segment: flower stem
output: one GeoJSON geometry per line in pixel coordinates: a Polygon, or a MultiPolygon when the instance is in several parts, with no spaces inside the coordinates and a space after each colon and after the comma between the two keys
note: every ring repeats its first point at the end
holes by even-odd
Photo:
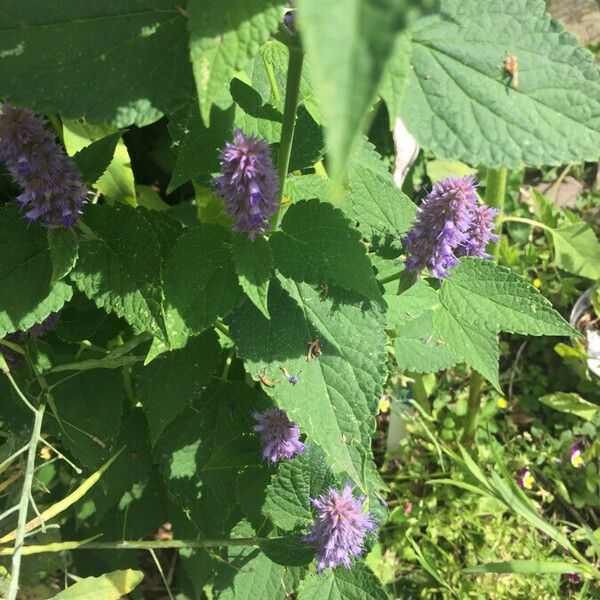
{"type": "MultiPolygon", "coordinates": [[[[476,371],[473,370],[471,375],[467,408],[467,412],[465,416],[463,433],[461,440],[463,444],[468,447],[474,442],[478,426],[481,401],[481,393],[484,381],[483,377],[476,371]]],[[[497,169],[491,169],[488,171],[486,183],[485,201],[488,206],[499,209],[496,219],[496,224],[501,224],[503,220],[503,212],[504,208],[506,191],[507,171],[506,167],[501,167],[497,169]]],[[[499,244],[495,244],[495,247],[488,249],[489,253],[493,255],[497,262],[499,250],[499,244]]]]}
{"type": "Polygon", "coordinates": [[[34,422],[27,455],[26,467],[19,505],[17,527],[11,565],[11,577],[10,584],[7,596],[7,600],[16,600],[19,586],[19,579],[23,546],[25,538],[28,508],[35,469],[35,462],[37,446],[41,435],[41,429],[45,407],[45,401],[42,400],[35,412],[34,422]]]}
{"type": "Polygon", "coordinates": [[[295,126],[303,62],[304,58],[302,48],[298,45],[289,44],[289,56],[284,109],[282,129],[278,152],[277,153],[277,167],[280,183],[279,198],[280,202],[275,225],[276,228],[281,220],[282,206],[281,200],[283,196],[285,180],[288,172],[295,126]]]}

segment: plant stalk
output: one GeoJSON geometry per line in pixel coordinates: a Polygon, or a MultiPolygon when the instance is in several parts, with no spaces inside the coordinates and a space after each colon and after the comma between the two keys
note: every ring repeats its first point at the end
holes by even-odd
{"type": "Polygon", "coordinates": [[[281,219],[282,211],[282,201],[284,190],[284,186],[288,171],[294,134],[295,125],[304,55],[301,47],[297,45],[289,45],[289,56],[282,129],[279,146],[277,154],[277,169],[280,183],[279,196],[279,207],[274,228],[277,228],[281,219]]]}
{"type": "Polygon", "coordinates": [[[431,407],[428,395],[425,388],[422,374],[415,373],[411,373],[411,377],[415,380],[410,385],[412,393],[414,399],[427,415],[431,415],[431,407]]]}
{"type": "MultiPolygon", "coordinates": [[[[481,401],[481,393],[484,381],[481,375],[477,371],[473,370],[471,374],[467,411],[464,422],[464,427],[461,442],[468,447],[472,445],[475,439],[477,431],[481,401]]],[[[498,209],[498,213],[496,217],[496,225],[502,224],[506,191],[507,171],[506,167],[501,167],[497,169],[491,169],[488,171],[486,183],[485,201],[488,206],[498,209]]],[[[499,249],[499,244],[495,244],[494,248],[488,248],[489,253],[498,261],[499,249]]]]}
{"type": "Polygon", "coordinates": [[[41,434],[41,429],[45,407],[45,401],[42,400],[35,413],[33,428],[28,449],[26,467],[19,505],[18,520],[11,566],[11,576],[9,588],[6,600],[16,600],[19,586],[19,581],[22,553],[26,530],[28,508],[35,469],[35,462],[37,447],[41,434]]]}

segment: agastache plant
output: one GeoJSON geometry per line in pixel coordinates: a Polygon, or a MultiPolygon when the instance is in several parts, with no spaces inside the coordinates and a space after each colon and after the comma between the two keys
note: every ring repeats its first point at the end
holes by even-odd
{"type": "Polygon", "coordinates": [[[30,109],[13,107],[5,102],[1,106],[0,125],[0,160],[4,162],[13,179],[21,186],[22,192],[15,199],[18,205],[26,211],[25,216],[28,221],[38,221],[46,228],[65,227],[72,227],[79,219],[82,207],[86,201],[87,189],[83,183],[81,174],[73,161],[57,143],[53,134],[45,125],[45,120],[35,115],[30,109]]]}
{"type": "Polygon", "coordinates": [[[315,499],[311,499],[311,503],[316,510],[316,520],[310,528],[309,534],[303,537],[303,541],[314,546],[316,551],[317,571],[322,571],[326,568],[334,568],[340,564],[349,569],[352,565],[352,560],[363,555],[366,535],[375,530],[375,524],[371,515],[362,511],[362,506],[366,497],[361,496],[357,498],[353,494],[353,489],[350,484],[346,484],[341,492],[331,487],[327,493],[315,499]]]}
{"type": "Polygon", "coordinates": [[[263,458],[274,464],[282,460],[289,459],[305,451],[305,446],[300,440],[300,431],[297,424],[289,420],[284,410],[273,408],[260,413],[254,411],[253,416],[257,423],[252,430],[260,434],[263,447],[263,458]]]}
{"type": "Polygon", "coordinates": [[[220,159],[222,175],[213,181],[217,193],[224,201],[226,213],[234,219],[234,231],[247,234],[250,240],[268,231],[270,227],[269,221],[277,212],[279,204],[278,193],[280,184],[272,160],[269,147],[266,141],[252,136],[246,135],[239,129],[234,132],[234,142],[228,142],[220,154],[220,159]]]}
{"type": "Polygon", "coordinates": [[[498,241],[499,237],[491,232],[494,225],[493,219],[497,211],[484,205],[478,205],[475,180],[473,176],[466,176],[461,178],[449,177],[435,184],[432,190],[423,201],[412,229],[403,239],[403,245],[409,256],[406,262],[407,270],[418,271],[428,268],[431,273],[439,278],[447,277],[449,268],[458,264],[458,257],[463,256],[490,257],[485,251],[487,243],[498,241]]]}

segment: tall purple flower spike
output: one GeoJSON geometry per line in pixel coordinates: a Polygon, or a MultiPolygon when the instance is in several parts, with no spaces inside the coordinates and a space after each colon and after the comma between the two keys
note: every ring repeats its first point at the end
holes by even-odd
{"type": "Polygon", "coordinates": [[[15,108],[3,102],[0,118],[0,158],[5,164],[12,177],[22,187],[22,192],[15,200],[22,209],[27,209],[25,216],[30,222],[38,221],[47,228],[62,227],[72,227],[78,220],[88,191],[75,164],[66,154],[63,148],[58,145],[51,131],[45,127],[45,120],[26,108],[15,108]]]}
{"type": "Polygon", "coordinates": [[[431,273],[439,278],[448,277],[447,269],[458,264],[458,256],[468,256],[489,257],[485,252],[486,243],[500,239],[491,232],[496,211],[484,205],[478,205],[474,177],[467,176],[461,178],[449,177],[435,184],[432,190],[423,201],[412,229],[403,239],[403,244],[406,251],[410,255],[406,262],[407,270],[418,271],[428,268],[431,273]]]}
{"type": "Polygon", "coordinates": [[[263,457],[273,464],[285,459],[291,459],[294,455],[303,453],[306,450],[304,444],[299,440],[300,432],[298,425],[289,420],[284,410],[273,408],[267,410],[262,413],[256,412],[252,415],[258,424],[253,427],[253,431],[260,433],[263,447],[263,457]]]}
{"type": "Polygon", "coordinates": [[[277,212],[279,205],[278,193],[279,189],[279,181],[272,160],[267,141],[251,136],[247,136],[239,129],[234,132],[235,141],[227,144],[220,154],[220,158],[222,175],[213,181],[217,193],[224,201],[226,213],[234,219],[234,230],[240,233],[247,233],[249,239],[253,240],[257,234],[263,234],[270,229],[269,219],[277,212]]]}
{"type": "Polygon", "coordinates": [[[327,493],[316,499],[310,500],[317,513],[315,521],[311,527],[309,534],[303,537],[303,541],[314,546],[316,550],[317,566],[317,571],[322,571],[326,568],[334,568],[340,564],[349,569],[352,565],[352,559],[360,557],[363,553],[366,534],[375,530],[375,525],[372,516],[363,512],[362,507],[365,497],[356,498],[353,494],[351,485],[346,484],[341,492],[331,487],[327,493]]]}

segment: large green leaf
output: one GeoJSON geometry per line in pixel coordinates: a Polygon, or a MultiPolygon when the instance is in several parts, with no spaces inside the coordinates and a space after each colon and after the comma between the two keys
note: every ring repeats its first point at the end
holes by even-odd
{"type": "Polygon", "coordinates": [[[369,568],[361,563],[356,563],[351,570],[340,567],[333,570],[328,569],[321,573],[313,574],[306,578],[301,585],[298,596],[298,600],[389,600],[388,594],[384,590],[381,583],[369,568]]]}
{"type": "Polygon", "coordinates": [[[171,493],[185,513],[196,522],[198,528],[207,534],[225,532],[236,501],[234,493],[237,475],[248,465],[258,465],[261,461],[261,450],[258,435],[251,432],[253,421],[251,413],[265,407],[265,398],[242,382],[228,382],[215,380],[200,397],[193,398],[191,404],[166,427],[154,447],[156,457],[160,462],[161,470],[171,493]]]}
{"type": "Polygon", "coordinates": [[[385,166],[379,154],[368,140],[363,139],[354,161],[349,170],[349,179],[352,192],[344,201],[342,208],[358,222],[359,229],[370,239],[390,236],[397,239],[411,227],[416,213],[417,207],[396,185],[391,175],[385,166]]]}
{"type": "Polygon", "coordinates": [[[98,577],[87,577],[78,581],[53,597],[52,600],[118,600],[135,589],[141,582],[144,575],[142,571],[137,570],[127,569],[104,574],[98,577]]]}
{"type": "Polygon", "coordinates": [[[220,363],[220,347],[215,333],[211,330],[201,336],[192,338],[183,349],[167,353],[154,360],[150,366],[139,367],[136,371],[138,392],[148,419],[150,435],[154,443],[163,430],[190,402],[199,397],[220,363]]]}
{"type": "Polygon", "coordinates": [[[224,317],[239,304],[243,296],[238,280],[231,254],[232,248],[232,235],[221,226],[201,224],[181,236],[175,245],[165,267],[164,280],[169,339],[174,343],[184,335],[199,333],[205,329],[219,316],[224,317]]]}
{"type": "Polygon", "coordinates": [[[264,512],[277,527],[288,530],[309,524],[313,521],[313,515],[310,503],[310,498],[316,498],[325,492],[334,482],[333,474],[327,464],[324,452],[315,445],[309,445],[305,453],[296,457],[292,460],[279,463],[276,473],[272,476],[270,484],[267,488],[264,512]]]}
{"type": "Polygon", "coordinates": [[[228,553],[228,562],[219,566],[214,584],[215,598],[219,600],[284,600],[293,589],[285,587],[285,567],[275,563],[259,550],[250,548],[231,548],[228,553]]]}
{"type": "Polygon", "coordinates": [[[84,211],[84,222],[93,234],[80,245],[79,259],[70,276],[80,290],[98,306],[123,318],[138,332],[147,331],[164,340],[166,336],[162,307],[162,285],[160,279],[162,260],[159,238],[150,221],[150,211],[122,206],[112,208],[107,206],[90,205],[84,211]]]}
{"type": "Polygon", "coordinates": [[[496,389],[500,392],[499,371],[499,347],[496,333],[475,325],[457,317],[441,306],[440,308],[434,312],[433,319],[434,329],[449,350],[459,362],[464,362],[472,367],[493,384],[496,389]]]}
{"type": "Polygon", "coordinates": [[[575,37],[564,32],[561,24],[552,21],[544,13],[546,4],[541,0],[442,0],[440,15],[422,19],[412,32],[412,71],[401,113],[403,120],[421,145],[430,148],[440,157],[461,160],[474,165],[518,167],[522,165],[559,164],[599,159],[600,151],[600,73],[590,52],[577,46],[575,37]],[[519,73],[517,90],[503,63],[511,55],[517,59],[519,73]]]}
{"type": "Polygon", "coordinates": [[[109,203],[117,202],[136,206],[136,194],[134,178],[130,156],[122,137],[122,132],[109,125],[95,125],[80,120],[63,120],[63,138],[66,149],[73,157],[82,171],[86,183],[101,192],[109,203]]]}
{"type": "Polygon", "coordinates": [[[405,92],[408,84],[411,67],[410,63],[412,46],[408,32],[405,32],[397,37],[392,54],[389,61],[379,88],[379,94],[386,104],[388,111],[390,123],[390,129],[394,128],[395,122],[397,117],[400,113],[405,92]]]}
{"type": "Polygon", "coordinates": [[[116,147],[124,132],[119,130],[104,137],[100,138],[88,145],[83,147],[72,156],[73,160],[83,175],[83,180],[86,185],[93,185],[102,176],[112,161],[114,156],[116,147]]]}
{"type": "Polygon", "coordinates": [[[300,427],[301,431],[325,450],[336,471],[346,471],[356,482],[365,486],[366,474],[370,461],[370,442],[377,402],[386,372],[384,318],[379,304],[362,304],[359,296],[330,288],[328,299],[322,300],[319,292],[309,286],[278,277],[272,280],[269,291],[268,306],[272,320],[268,320],[248,301],[231,316],[230,332],[237,344],[239,352],[253,378],[258,379],[258,372],[264,369],[269,378],[283,382],[266,390],[300,427]],[[322,342],[323,356],[307,363],[308,342],[318,338],[322,342]],[[294,385],[281,376],[280,369],[285,367],[293,376],[303,370],[299,383],[294,385]]]}
{"type": "Polygon", "coordinates": [[[371,299],[377,300],[381,297],[376,280],[359,233],[351,224],[340,210],[327,203],[311,200],[294,203],[285,214],[280,231],[275,232],[270,239],[275,264],[282,274],[298,281],[316,284],[331,283],[337,284],[347,289],[356,291],[371,299]]]}
{"type": "Polygon", "coordinates": [[[600,243],[590,226],[584,222],[561,226],[549,231],[552,236],[555,254],[555,259],[557,266],[571,273],[592,279],[600,279],[600,243]]]}
{"type": "Polygon", "coordinates": [[[124,397],[121,373],[117,370],[89,370],[78,373],[75,377],[68,378],[58,387],[55,398],[58,420],[55,426],[59,430],[63,445],[70,450],[77,461],[87,468],[96,469],[106,461],[113,454],[112,444],[119,434],[124,397]]]}
{"type": "Polygon", "coordinates": [[[491,261],[473,258],[463,258],[460,265],[451,269],[449,278],[443,282],[440,292],[441,303],[450,313],[464,322],[483,327],[494,332],[502,331],[533,335],[573,335],[574,331],[545,298],[524,278],[505,267],[499,266],[491,261]]]}
{"type": "Polygon", "coordinates": [[[150,3],[114,0],[109,3],[82,2],[50,3],[38,0],[17,3],[4,0],[0,7],[3,16],[0,28],[0,96],[18,105],[26,105],[45,113],[60,113],[69,118],[87,117],[90,122],[99,123],[110,121],[120,128],[134,122],[140,125],[152,122],[181,105],[193,90],[193,81],[186,50],[186,19],[172,0],[154,0],[150,3]]]}
{"type": "Polygon", "coordinates": [[[370,103],[374,100],[387,62],[394,48],[396,37],[404,23],[407,2],[394,0],[349,0],[342,2],[335,0],[298,0],[298,22],[304,45],[312,67],[315,87],[326,127],[326,140],[331,159],[332,175],[335,180],[345,171],[345,167],[358,133],[365,120],[370,103]]]}
{"type": "MultiPolygon", "coordinates": [[[[43,321],[49,314],[60,310],[71,297],[72,291],[70,286],[61,281],[53,283],[53,262],[45,230],[37,224],[28,224],[13,204],[0,207],[0,338],[11,332],[27,329],[36,323],[43,321]]],[[[58,271],[64,270],[64,265],[58,271]]]]}
{"type": "Polygon", "coordinates": [[[202,117],[206,125],[209,125],[211,105],[222,96],[222,90],[231,80],[235,71],[243,68],[248,60],[258,53],[260,47],[278,27],[283,15],[284,0],[255,0],[251,3],[244,0],[233,0],[224,4],[205,0],[190,0],[188,7],[190,15],[189,23],[190,39],[189,46],[202,117]]]}
{"type": "Polygon", "coordinates": [[[251,242],[245,235],[236,235],[233,242],[232,252],[240,285],[246,294],[255,305],[267,318],[269,317],[267,303],[268,291],[273,262],[269,245],[263,237],[258,237],[251,242]]]}
{"type": "Polygon", "coordinates": [[[78,256],[78,248],[79,242],[77,234],[71,229],[65,228],[53,228],[48,231],[48,243],[53,267],[52,278],[52,282],[56,282],[68,275],[76,263],[78,256]]]}

